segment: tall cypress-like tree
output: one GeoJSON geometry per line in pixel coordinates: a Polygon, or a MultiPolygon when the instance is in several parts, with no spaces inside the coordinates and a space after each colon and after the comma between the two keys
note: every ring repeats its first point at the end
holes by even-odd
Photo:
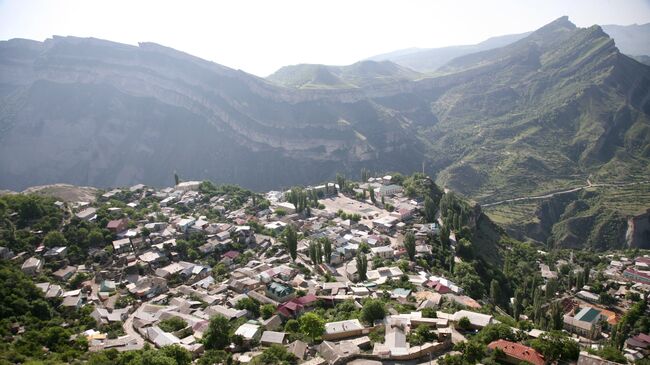
{"type": "Polygon", "coordinates": [[[435,204],[432,199],[428,196],[426,196],[424,202],[424,212],[425,218],[427,223],[431,223],[435,222],[435,217],[436,209],[435,204]]]}
{"type": "Polygon", "coordinates": [[[405,248],[410,261],[414,261],[416,252],[415,236],[412,232],[408,232],[405,236],[404,241],[404,246],[405,248]]]}
{"type": "Polygon", "coordinates": [[[295,261],[295,260],[297,256],[297,233],[295,229],[292,225],[288,225],[284,232],[285,234],[286,246],[293,261],[295,261]]]}
{"type": "Polygon", "coordinates": [[[490,296],[494,305],[498,305],[501,301],[501,291],[500,286],[497,280],[493,279],[492,280],[490,284],[490,296]]]}
{"type": "Polygon", "coordinates": [[[323,246],[323,250],[325,258],[325,262],[328,264],[332,263],[331,262],[331,258],[332,248],[331,242],[328,237],[324,237],[322,240],[323,246]]]}
{"type": "Polygon", "coordinates": [[[357,271],[359,278],[360,281],[365,281],[367,278],[367,259],[365,254],[363,254],[360,250],[357,252],[356,259],[356,263],[357,271]]]}

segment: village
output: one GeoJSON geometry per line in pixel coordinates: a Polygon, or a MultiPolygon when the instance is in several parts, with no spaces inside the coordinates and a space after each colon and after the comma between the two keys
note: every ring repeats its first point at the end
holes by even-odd
{"type": "MultiPolygon", "coordinates": [[[[525,344],[548,334],[521,310],[513,312],[505,307],[528,307],[515,296],[501,299],[496,285],[479,297],[450,271],[441,271],[428,264],[437,251],[437,242],[447,241],[453,259],[440,265],[463,265],[458,229],[447,229],[439,211],[433,221],[425,220],[425,198],[408,196],[401,182],[389,176],[372,177],[343,189],[340,182],[255,195],[196,181],[179,182],[173,188],[157,189],[141,185],[101,192],[95,201],[56,202],[69,221],[92,222],[111,232],[113,241],[104,248],[90,248],[86,253],[92,263],[70,264],[70,247],[41,245],[32,253],[0,249],[2,258],[18,263],[25,274],[34,277],[47,276],[48,281],[34,282],[47,299],[57,299],[64,310],[77,311],[86,308],[102,329],[84,331],[90,352],[114,349],[118,352],[173,345],[181,346],[199,358],[209,350],[224,350],[238,363],[247,364],[270,349],[284,348],[298,364],[444,363],[444,358],[463,353],[461,344],[495,326],[511,331],[507,339],[498,337],[486,344],[488,351],[501,363],[542,365],[558,361],[525,344]],[[221,332],[221,344],[209,342],[221,332]]],[[[645,301],[650,291],[650,256],[626,256],[613,253],[601,254],[601,264],[588,268],[577,266],[572,256],[544,259],[548,253],[540,250],[536,272],[548,302],[528,304],[536,311],[550,310],[561,322],[556,327],[579,348],[578,364],[612,364],[593,352],[623,332],[613,330],[639,301],[645,301]],[[558,277],[568,281],[568,290],[558,290],[558,277]]],[[[650,356],[650,333],[636,333],[622,339],[624,356],[630,363],[650,356]]],[[[645,305],[640,316],[648,319],[645,305]]]]}

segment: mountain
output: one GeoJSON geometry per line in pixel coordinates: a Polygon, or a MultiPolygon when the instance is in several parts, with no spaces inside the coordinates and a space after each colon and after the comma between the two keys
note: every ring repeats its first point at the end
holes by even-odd
{"type": "Polygon", "coordinates": [[[330,66],[314,64],[303,64],[283,67],[265,79],[285,86],[305,89],[310,88],[351,88],[366,87],[381,84],[387,84],[401,81],[414,80],[423,77],[420,73],[388,61],[377,62],[373,61],[362,61],[346,66],[330,66]]]}
{"type": "Polygon", "coordinates": [[[369,58],[368,60],[379,61],[390,61],[423,73],[430,73],[435,71],[441,66],[455,58],[468,54],[501,47],[505,46],[525,37],[531,33],[516,34],[493,37],[474,45],[462,45],[427,49],[411,48],[378,55],[369,58]]]}
{"type": "Polygon", "coordinates": [[[281,188],[293,183],[315,183],[331,178],[338,172],[356,176],[362,167],[379,173],[387,171],[412,172],[423,168],[441,184],[486,206],[485,213],[521,238],[555,246],[604,248],[637,243],[626,239],[631,217],[644,213],[640,207],[650,207],[650,195],[643,192],[650,169],[650,68],[620,53],[612,39],[598,26],[578,28],[565,16],[508,45],[460,56],[442,66],[435,76],[412,78],[391,63],[369,62],[339,68],[310,66],[305,73],[287,71],[277,79],[294,80],[291,88],[151,43],[129,46],[93,39],[58,37],[42,42],[15,40],[0,43],[0,187],[18,190],[28,186],[58,182],[98,186],[121,186],[139,182],[156,186],[169,185],[175,170],[183,178],[236,183],[254,189],[281,188]],[[578,187],[581,192],[531,200],[526,199],[578,187]],[[302,87],[304,79],[321,87],[302,87]],[[392,81],[376,81],[386,74],[392,81]],[[511,204],[500,201],[522,197],[511,204]]]}
{"type": "Polygon", "coordinates": [[[624,26],[620,25],[603,25],[602,28],[608,35],[614,39],[617,47],[622,53],[635,56],[640,55],[650,55],[650,23],[640,25],[636,24],[624,26]]]}
{"type": "MultiPolygon", "coordinates": [[[[368,60],[379,61],[390,61],[423,73],[432,73],[445,64],[455,58],[474,53],[506,46],[528,36],[531,32],[515,34],[493,37],[474,45],[464,45],[435,48],[409,48],[369,57],[368,60]]],[[[635,24],[626,26],[618,25],[603,25],[602,28],[609,36],[615,40],[617,48],[625,55],[645,57],[650,54],[650,23],[640,25],[635,24]]],[[[647,63],[641,58],[640,62],[647,63]]]]}
{"type": "Polygon", "coordinates": [[[131,46],[100,40],[69,37],[55,37],[42,43],[18,39],[0,43],[0,94],[2,109],[0,113],[0,186],[13,189],[56,182],[98,186],[120,186],[141,182],[155,186],[170,184],[175,170],[181,177],[237,183],[255,189],[277,188],[295,182],[321,182],[336,172],[359,171],[360,166],[408,171],[421,166],[421,160],[411,161],[407,157],[422,155],[417,142],[400,116],[378,107],[360,93],[337,93],[317,91],[298,91],[277,86],[257,77],[237,71],[152,43],[131,46]]]}

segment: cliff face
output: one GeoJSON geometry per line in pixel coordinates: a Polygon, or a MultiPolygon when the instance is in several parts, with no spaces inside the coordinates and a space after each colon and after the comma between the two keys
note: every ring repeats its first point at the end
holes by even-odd
{"type": "MultiPolygon", "coordinates": [[[[152,43],[131,46],[93,39],[58,37],[42,42],[19,40],[0,42],[0,187],[19,190],[27,186],[62,182],[80,185],[117,186],[142,182],[157,186],[171,184],[174,170],[183,178],[235,183],[254,189],[277,189],[291,185],[321,182],[340,172],[356,177],[361,167],[377,171],[418,172],[425,161],[426,172],[442,184],[482,204],[515,197],[539,195],[585,184],[588,177],[594,182],[639,181],[650,174],[650,68],[620,54],[613,41],[597,26],[579,29],[563,17],[503,47],[457,57],[442,67],[435,76],[425,78],[390,63],[363,62],[345,67],[292,67],[275,76],[297,87],[287,87],[152,43]],[[329,83],[329,88],[298,88],[306,84],[329,83]]],[[[576,208],[564,212],[570,201],[542,216],[541,223],[524,222],[533,239],[554,244],[607,246],[619,240],[621,224],[629,216],[618,208],[603,210],[603,202],[589,201],[589,215],[576,208]],[[611,233],[606,239],[597,239],[604,230],[611,233]]],[[[634,198],[622,196],[624,206],[634,198]]]]}
{"type": "Polygon", "coordinates": [[[627,247],[631,248],[650,249],[650,209],[645,213],[629,218],[627,222],[626,243],[627,247]]]}
{"type": "Polygon", "coordinates": [[[375,105],[360,93],[343,93],[334,97],[318,92],[301,92],[272,85],[261,79],[154,44],[141,44],[138,48],[100,40],[56,37],[43,43],[21,40],[4,41],[0,46],[0,81],[4,108],[0,125],[3,131],[0,164],[0,185],[14,188],[54,181],[110,186],[142,181],[155,185],[168,181],[174,169],[184,176],[234,182],[255,188],[269,188],[297,182],[316,182],[331,176],[334,171],[356,171],[359,164],[409,171],[421,162],[410,163],[406,157],[418,153],[419,144],[391,112],[375,105]]]}

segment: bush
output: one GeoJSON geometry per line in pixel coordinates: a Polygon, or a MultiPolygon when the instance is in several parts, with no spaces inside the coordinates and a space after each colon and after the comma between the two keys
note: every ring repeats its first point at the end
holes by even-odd
{"type": "Polygon", "coordinates": [[[172,317],[167,319],[163,320],[158,323],[158,327],[164,331],[170,333],[178,331],[186,327],[187,325],[186,321],[179,317],[172,317]]]}

